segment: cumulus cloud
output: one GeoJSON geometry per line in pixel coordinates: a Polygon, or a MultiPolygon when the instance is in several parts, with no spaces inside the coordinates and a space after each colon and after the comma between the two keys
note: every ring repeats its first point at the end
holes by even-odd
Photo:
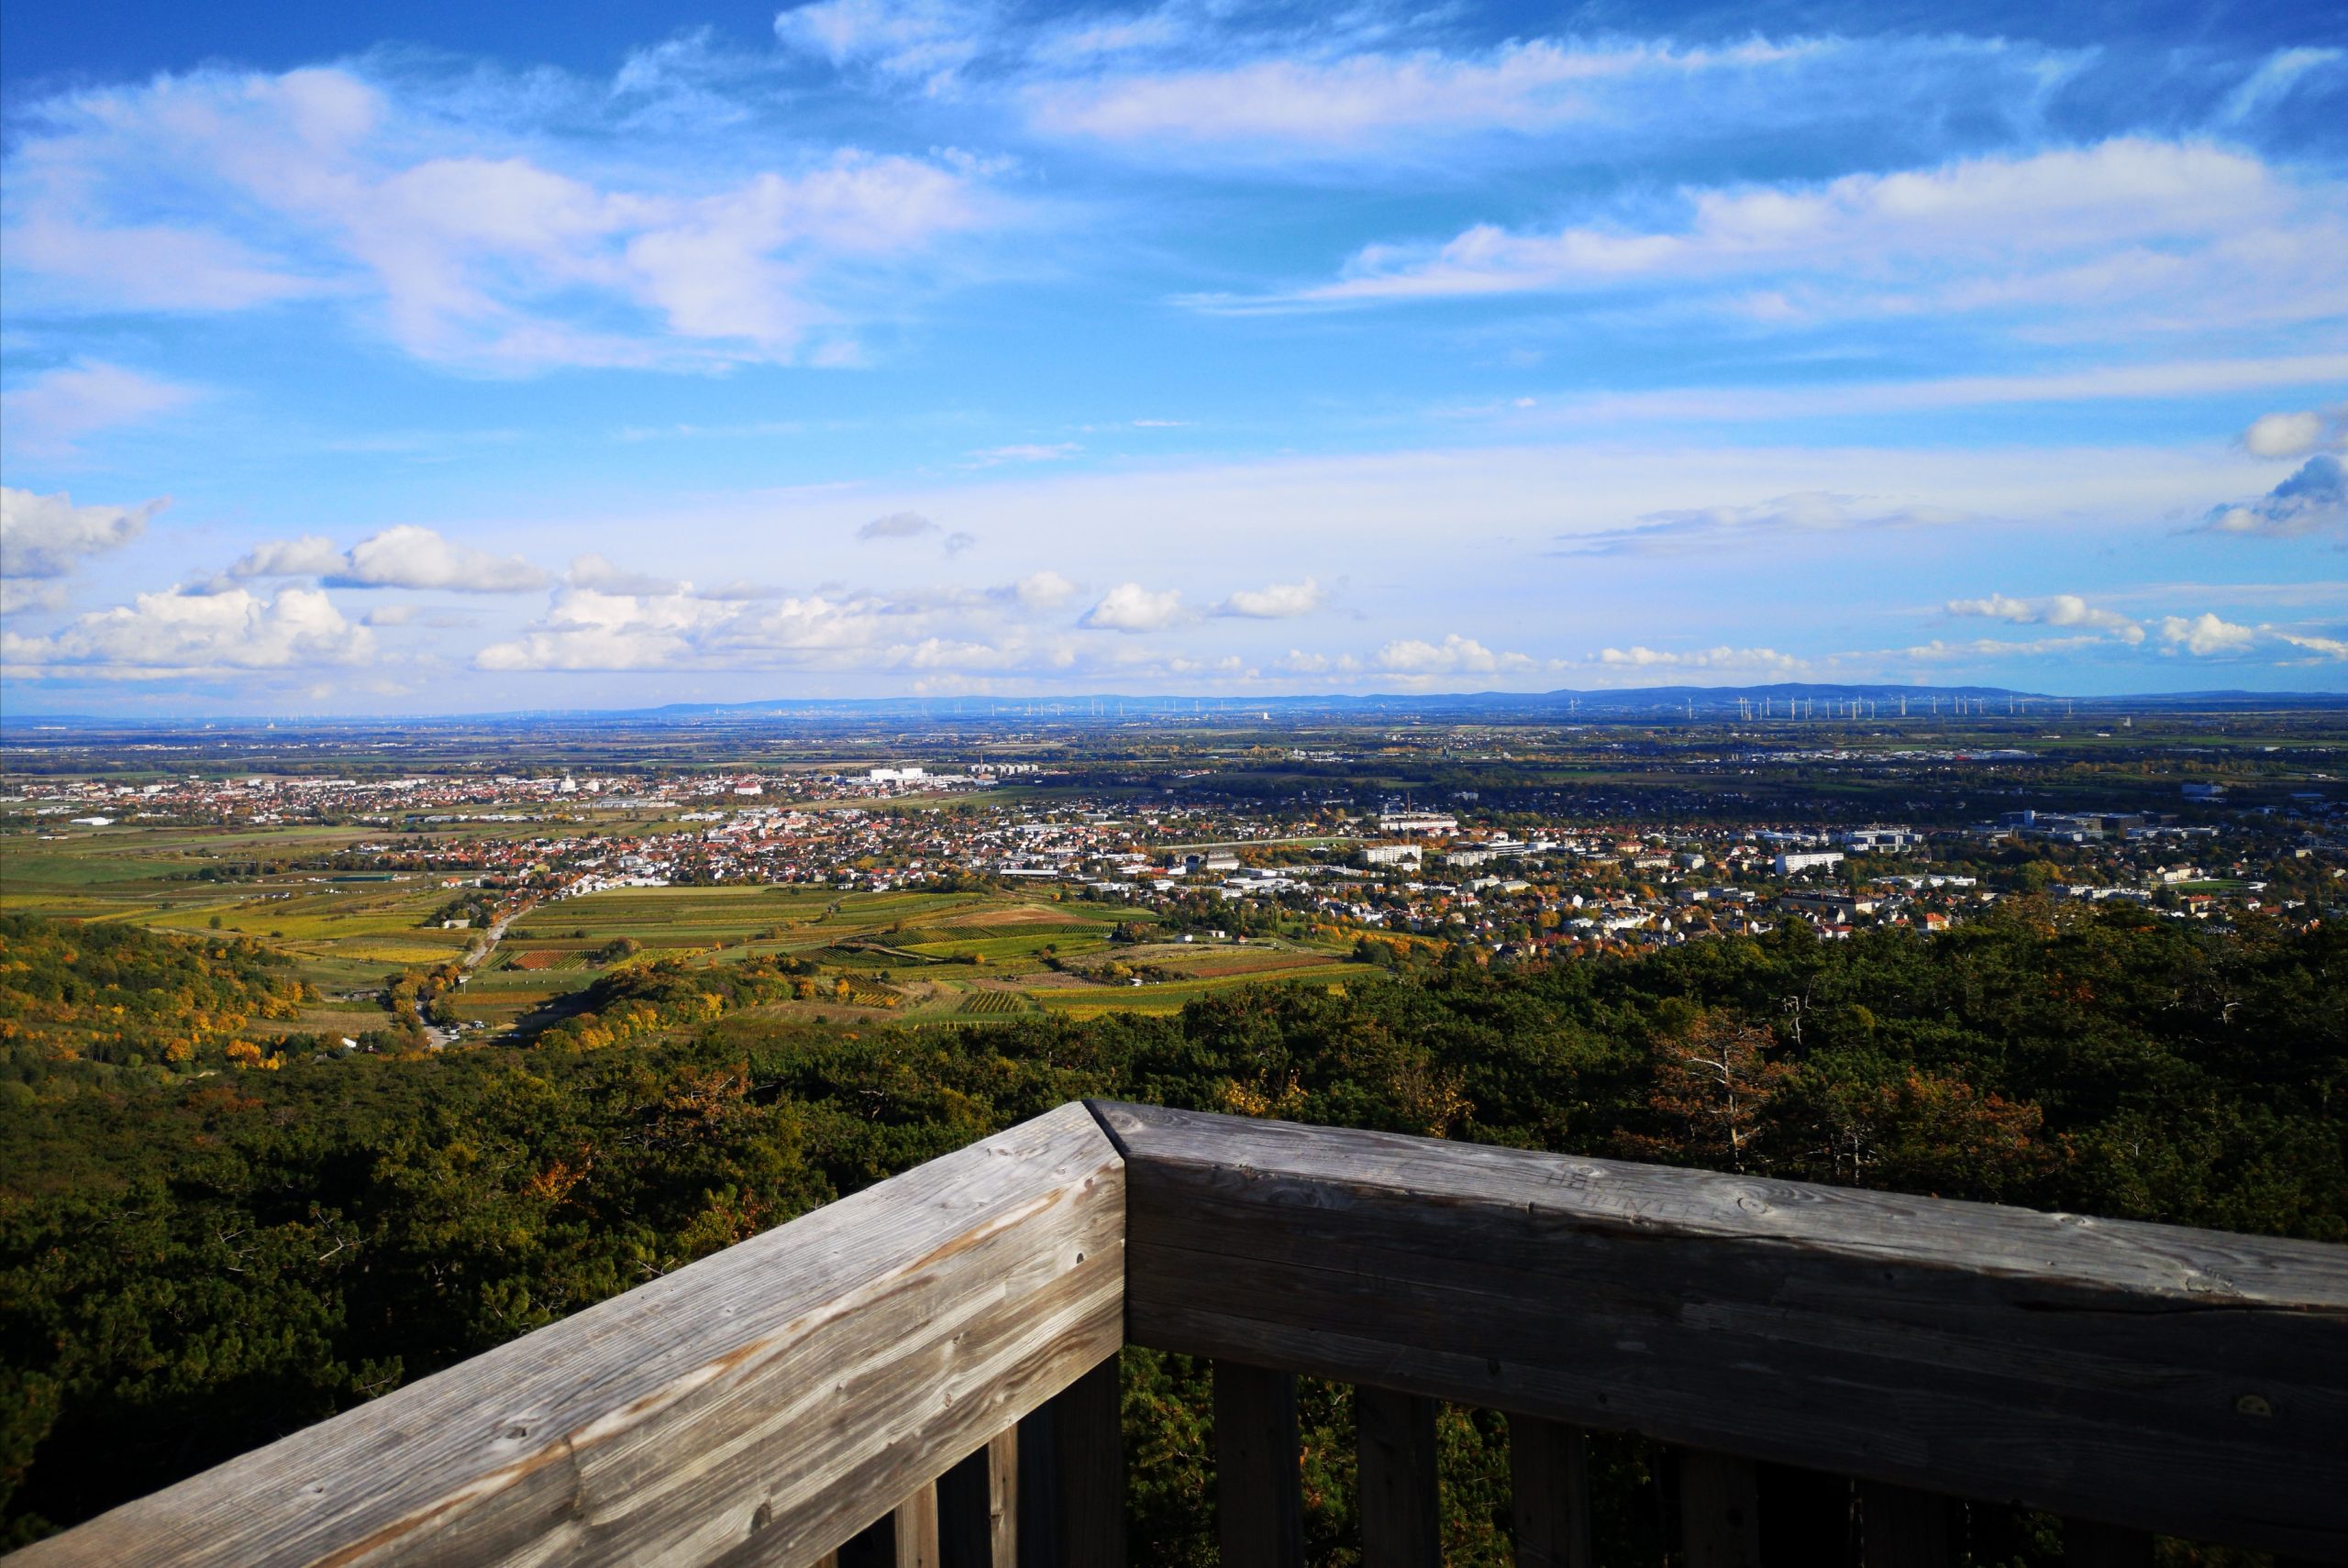
{"type": "Polygon", "coordinates": [[[2078,594],[2058,594],[2029,601],[1994,593],[1986,599],[1953,600],[1944,606],[1947,613],[1957,616],[1976,616],[2024,624],[2089,628],[2109,633],[2132,646],[2141,644],[2146,635],[2142,625],[2133,619],[2112,611],[2092,607],[2078,594]]]}
{"type": "Polygon", "coordinates": [[[1380,670],[1415,676],[1465,673],[1491,673],[1535,668],[1535,662],[1523,654],[1493,651],[1475,639],[1450,633],[1439,644],[1419,639],[1401,639],[1387,643],[1377,651],[1374,662],[1380,670]]]}
{"type": "Polygon", "coordinates": [[[1260,619],[1283,619],[1306,615],[1320,610],[1326,596],[1314,579],[1308,577],[1300,582],[1289,584],[1273,583],[1258,590],[1237,590],[1213,610],[1215,615],[1260,619]]]}
{"type": "Polygon", "coordinates": [[[2256,628],[2226,622],[2212,613],[2205,613],[2197,617],[2165,616],[2160,626],[2163,641],[2173,650],[2178,648],[2200,657],[2249,651],[2258,637],[2256,628]]]}
{"type": "Polygon", "coordinates": [[[67,458],[77,454],[81,441],[117,426],[137,423],[181,407],[195,398],[194,390],[102,361],[85,359],[39,373],[0,395],[0,425],[9,447],[28,456],[67,458]]]}
{"type": "Polygon", "coordinates": [[[324,577],[347,570],[349,559],[342,549],[322,536],[305,536],[291,540],[270,541],[260,544],[228,567],[227,575],[236,579],[301,576],[324,577]]]}
{"type": "MultiPolygon", "coordinates": [[[[501,556],[450,541],[432,528],[404,524],[382,531],[344,551],[319,536],[261,544],[230,565],[227,575],[233,580],[314,575],[331,587],[411,589],[483,593],[526,591],[548,586],[549,575],[518,557],[501,556]]],[[[604,567],[597,557],[581,558],[604,567]]]]}
{"type": "Polygon", "coordinates": [[[606,593],[659,595],[676,592],[686,586],[670,579],[618,568],[600,554],[589,552],[573,559],[565,579],[572,585],[606,593]]]}
{"type": "Polygon", "coordinates": [[[133,506],[74,503],[69,491],[46,494],[0,485],[0,580],[61,579],[73,572],[84,558],[121,547],[139,538],[149,521],[170,502],[168,498],[156,498],[133,506]]]}
{"type": "Polygon", "coordinates": [[[939,525],[916,513],[904,512],[872,519],[858,527],[857,537],[860,540],[870,541],[911,538],[939,532],[939,525]]]}
{"type": "MultiPolygon", "coordinates": [[[[549,72],[502,92],[383,56],[362,64],[266,73],[213,69],[40,99],[9,148],[6,258],[13,296],[50,312],[234,310],[309,294],[425,359],[512,372],[565,364],[703,370],[739,362],[850,363],[858,316],[903,306],[885,272],[928,256],[942,240],[999,221],[969,160],[872,153],[851,148],[752,155],[739,136],[721,150],[646,147],[631,175],[615,175],[608,150],[633,100],[549,72]]],[[[118,417],[134,389],[119,384],[98,392],[118,417]]]]}
{"type": "Polygon", "coordinates": [[[10,673],[29,678],[79,677],[115,679],[205,679],[251,671],[357,665],[375,657],[371,632],[346,619],[322,590],[286,586],[267,599],[239,586],[211,592],[177,589],[138,595],[133,603],[83,614],[50,637],[23,636],[11,633],[0,637],[10,673]]]}
{"type": "Polygon", "coordinates": [[[2320,408],[2270,413],[2254,420],[2243,433],[2239,445],[2252,456],[2273,458],[2303,458],[2320,451],[2348,449],[2348,402],[2320,408]]]}
{"type": "Polygon", "coordinates": [[[1113,587],[1079,622],[1088,628],[1131,633],[1162,631],[1189,619],[1179,591],[1150,591],[1138,583],[1130,581],[1113,587]]]}
{"type": "Polygon", "coordinates": [[[1607,646],[1596,656],[1601,665],[1623,668],[1671,669],[1747,669],[1785,673],[1805,668],[1806,661],[1767,647],[1738,648],[1724,645],[1707,649],[1680,652],[1654,649],[1640,644],[1624,650],[1607,646]]]}
{"type": "Polygon", "coordinates": [[[2340,459],[2324,453],[2310,458],[2293,474],[2257,501],[2215,508],[2206,516],[2203,530],[2215,533],[2283,538],[2348,530],[2348,475],[2340,459]]]}
{"type": "Polygon", "coordinates": [[[1057,571],[1046,569],[1021,578],[1008,587],[1007,595],[1024,608],[1039,611],[1054,609],[1065,603],[1079,591],[1077,584],[1057,571]]]}
{"type": "Polygon", "coordinates": [[[869,672],[978,672],[1063,668],[1071,657],[1061,646],[1000,624],[985,594],[941,601],[867,593],[784,595],[767,602],[715,598],[680,583],[670,591],[646,594],[605,591],[572,584],[556,591],[544,616],[515,636],[490,644],[474,656],[477,668],[500,672],[632,670],[810,670],[869,672]]]}

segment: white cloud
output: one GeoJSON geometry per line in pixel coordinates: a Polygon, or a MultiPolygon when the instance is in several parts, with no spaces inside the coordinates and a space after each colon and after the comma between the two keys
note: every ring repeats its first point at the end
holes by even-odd
{"type": "MultiPolygon", "coordinates": [[[[527,591],[548,585],[549,575],[518,557],[500,556],[450,541],[432,528],[403,524],[382,531],[343,552],[318,536],[263,543],[228,567],[227,577],[238,580],[269,577],[314,576],[333,587],[416,589],[480,593],[527,591]]],[[[599,558],[588,556],[589,570],[610,569],[599,558]]]]}
{"type": "Polygon", "coordinates": [[[2312,411],[2271,414],[2259,417],[2245,430],[2241,443],[2252,455],[2265,458],[2287,458],[2303,456],[2315,450],[2324,436],[2323,416],[2312,411]]]}
{"type": "Polygon", "coordinates": [[[2257,629],[2223,621],[2214,613],[2205,613],[2196,618],[2165,616],[2161,627],[2162,640],[2173,649],[2180,647],[2194,655],[2203,657],[2248,651],[2257,639],[2257,629]]]}
{"type": "Polygon", "coordinates": [[[2313,652],[2325,658],[2348,661],[2348,641],[2317,635],[2294,634],[2278,631],[2273,634],[2283,642],[2313,652]]]}
{"type": "Polygon", "coordinates": [[[865,541],[910,538],[939,531],[939,525],[916,513],[903,512],[873,519],[860,525],[857,531],[857,538],[865,541]]]}
{"type": "Polygon", "coordinates": [[[1632,526],[1561,536],[1565,554],[1608,554],[1711,548],[1725,540],[1928,526],[1945,526],[1980,520],[1969,513],[1947,507],[1816,491],[1776,497],[1761,502],[1665,510],[1642,514],[1632,526]]]}
{"type": "Polygon", "coordinates": [[[1058,461],[1069,458],[1082,448],[1075,443],[1054,443],[1050,444],[1015,444],[978,450],[969,454],[976,465],[983,467],[1007,463],[1035,463],[1058,461]]]}
{"type": "Polygon", "coordinates": [[[1832,45],[1750,43],[1722,50],[1691,50],[1636,42],[1599,44],[1536,38],[1478,52],[1313,50],[1310,45],[1237,62],[1121,70],[1093,78],[1047,78],[1027,85],[1024,94],[1031,119],[1039,129],[1156,151],[1174,146],[1245,145],[1328,155],[1398,146],[1412,139],[1498,130],[1541,134],[1572,123],[1619,123],[1620,113],[1668,82],[1767,72],[1781,64],[1832,51],[1832,45]]]}
{"type": "Polygon", "coordinates": [[[0,395],[0,425],[10,447],[28,456],[67,458],[76,455],[79,442],[117,426],[134,424],[183,406],[196,396],[194,390],[102,361],[84,359],[39,373],[0,395]]]}
{"type": "Polygon", "coordinates": [[[1949,601],[1944,609],[1951,615],[1991,618],[2015,624],[2088,628],[2109,633],[2132,646],[2143,643],[2145,635],[2143,626],[2132,618],[2112,611],[2091,607],[2082,596],[2061,593],[2032,601],[1994,593],[1987,599],[1949,601]]]}
{"type": "Polygon", "coordinates": [[[44,494],[0,485],[0,579],[55,579],[71,575],[86,557],[119,548],[139,538],[148,522],[169,503],[168,498],[156,498],[132,507],[74,503],[69,492],[44,494]]]}
{"type": "Polygon", "coordinates": [[[304,293],[332,302],[426,360],[509,371],[570,364],[707,369],[742,361],[840,363],[854,359],[856,318],[903,305],[883,274],[950,237],[995,223],[969,160],[875,154],[853,148],[776,152],[789,142],[733,139],[717,149],[647,147],[618,174],[609,150],[627,100],[548,72],[502,93],[383,57],[362,66],[306,69],[276,75],[213,70],[40,99],[10,143],[6,257],[12,295],[30,308],[64,312],[244,309],[304,293]]]}
{"type": "Polygon", "coordinates": [[[606,593],[659,595],[677,592],[687,586],[671,580],[619,568],[599,554],[588,553],[572,559],[565,580],[573,586],[606,593]]]}
{"type": "Polygon", "coordinates": [[[1738,648],[1723,645],[1706,649],[1683,652],[1657,650],[1640,644],[1626,649],[1605,647],[1596,656],[1600,665],[1659,669],[1751,670],[1787,674],[1806,668],[1807,661],[1768,647],[1738,648]]]}
{"type": "Polygon", "coordinates": [[[1089,628],[1132,633],[1161,631],[1188,619],[1179,591],[1150,591],[1137,582],[1127,581],[1112,589],[1081,619],[1080,624],[1089,628]]]}
{"type": "Polygon", "coordinates": [[[229,566],[227,575],[236,579],[302,576],[324,577],[346,570],[349,558],[328,539],[316,536],[305,536],[293,540],[269,541],[259,545],[229,566]]]}
{"type": "Polygon", "coordinates": [[[836,66],[866,66],[894,77],[926,79],[937,86],[977,55],[992,20],[985,9],[947,0],[818,0],[780,11],[774,21],[775,35],[783,46],[823,58],[836,66]]]}
{"type": "Polygon", "coordinates": [[[50,637],[6,635],[1,639],[11,674],[33,679],[79,677],[117,679],[205,679],[249,671],[362,664],[375,657],[371,632],[346,619],[321,590],[286,586],[267,600],[241,587],[211,593],[177,589],[138,595],[133,603],[83,614],[50,637]]]}
{"type": "Polygon", "coordinates": [[[1308,577],[1296,583],[1275,583],[1259,590],[1236,591],[1213,611],[1215,615],[1263,619],[1292,618],[1309,614],[1320,609],[1326,596],[1314,579],[1308,577]]]}
{"type": "Polygon", "coordinates": [[[2221,322],[2316,320],[2348,309],[2348,287],[2332,260],[2348,244],[2340,189],[2313,176],[2286,176],[2248,153],[2205,144],[2118,138],[2089,148],[1966,159],[1929,169],[1848,175],[1825,182],[1689,189],[1679,193],[1675,224],[1618,218],[1526,233],[1479,223],[1438,246],[1379,244],[1357,251],[1335,281],[1259,301],[1203,298],[1210,309],[1324,305],[1551,291],[1615,293],[1676,288],[1679,304],[1705,300],[1754,319],[1751,290],[1763,287],[1769,318],[1803,322],[1968,311],[2046,315],[2060,331],[2076,331],[2078,317],[2123,312],[2140,324],[2204,329],[2221,322]]]}
{"type": "Polygon", "coordinates": [[[861,593],[785,596],[765,602],[696,594],[687,583],[662,593],[607,592],[573,584],[556,592],[544,617],[516,636],[491,644],[475,655],[475,667],[491,671],[808,670],[832,672],[978,672],[1065,667],[1072,657],[1064,646],[998,623],[1002,594],[926,600],[861,593]]]}
{"type": "Polygon", "coordinates": [[[1010,595],[1022,607],[1032,610],[1050,610],[1065,603],[1078,592],[1078,585],[1058,572],[1047,569],[1020,578],[1010,589],[1010,595]]]}
{"type": "Polygon", "coordinates": [[[1523,654],[1493,651],[1476,640],[1450,633],[1438,644],[1418,639],[1401,639],[1387,643],[1378,650],[1373,662],[1381,670],[1414,676],[1468,673],[1484,674],[1535,668],[1534,661],[1523,654]]]}
{"type": "Polygon", "coordinates": [[[2297,471],[2255,502],[2212,508],[2201,526],[2204,531],[2278,538],[2297,537],[2322,532],[2348,531],[2348,472],[2339,458],[2325,454],[2310,457],[2297,471]]]}
{"type": "Polygon", "coordinates": [[[1986,638],[1954,644],[1939,639],[1903,650],[1909,658],[1928,662],[1969,661],[1994,658],[2038,658],[2076,653],[2100,645],[2103,640],[2092,635],[2034,639],[2027,642],[1986,638]]]}
{"type": "Polygon", "coordinates": [[[693,662],[696,636],[748,612],[679,592],[661,594],[609,593],[582,586],[559,591],[542,623],[516,638],[486,646],[474,657],[477,668],[495,671],[654,669],[693,662]]]}

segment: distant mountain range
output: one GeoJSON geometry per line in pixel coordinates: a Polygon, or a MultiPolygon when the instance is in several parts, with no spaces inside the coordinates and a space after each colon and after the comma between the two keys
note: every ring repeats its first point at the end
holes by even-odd
{"type": "Polygon", "coordinates": [[[1445,719],[1641,721],[1848,717],[1847,704],[1871,705],[1855,717],[1887,718],[1947,716],[1955,704],[1979,704],[1986,715],[2179,711],[2265,711],[2348,708],[2348,692],[2264,692],[2223,690],[2077,698],[1996,687],[1783,682],[1739,687],[1667,686],[1537,692],[1402,693],[1185,697],[1108,693],[1047,696],[767,700],[736,703],[679,703],[637,709],[526,711],[412,716],[346,717],[226,715],[170,718],[29,713],[0,715],[0,736],[39,730],[158,731],[200,726],[242,730],[267,726],[371,730],[484,723],[544,723],[580,726],[726,725],[757,723],[911,720],[1103,722],[1182,718],[1243,720],[1250,714],[1288,719],[1445,719]]]}

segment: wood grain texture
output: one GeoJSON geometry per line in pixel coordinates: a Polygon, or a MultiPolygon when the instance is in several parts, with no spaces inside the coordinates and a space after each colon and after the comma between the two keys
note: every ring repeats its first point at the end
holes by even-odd
{"type": "Polygon", "coordinates": [[[509,1344],[26,1550],[20,1568],[137,1562],[151,1568],[387,1568],[408,1564],[810,1564],[1115,1351],[1122,1342],[1124,1200],[1120,1158],[1084,1107],[1072,1104],[981,1141],[509,1344]]]}
{"type": "Polygon", "coordinates": [[[1218,1542],[1223,1568],[1303,1568],[1301,1457],[1294,1375],[1220,1360],[1213,1365],[1213,1403],[1218,1542]]]}
{"type": "Polygon", "coordinates": [[[2329,1560],[2348,1554],[2348,1248],[1104,1103],[1093,1107],[1127,1156],[1129,1338],[1141,1344],[1382,1386],[1734,1454],[2329,1560]]]}
{"type": "Polygon", "coordinates": [[[935,1484],[924,1484],[898,1506],[893,1515],[894,1568],[940,1568],[937,1507],[935,1484]]]}
{"type": "Polygon", "coordinates": [[[1761,1568],[1758,1477],[1754,1461],[1711,1452],[1692,1451],[1678,1454],[1678,1489],[1683,1559],[1688,1568],[1761,1568]]]}
{"type": "Polygon", "coordinates": [[[1442,1568],[1441,1516],[1435,1441],[1436,1402],[1425,1397],[1365,1386],[1356,1390],[1358,1505],[1364,1568],[1442,1568]]]}
{"type": "Polygon", "coordinates": [[[1052,1476],[1045,1507],[1052,1522],[1052,1556],[1044,1568],[1124,1568],[1124,1441],[1118,1357],[1109,1357],[1060,1392],[1040,1411],[1052,1428],[1052,1476]]]}
{"type": "Polygon", "coordinates": [[[1513,1558],[1516,1568],[1592,1568],[1591,1527],[1587,1435],[1578,1428],[1511,1412],[1508,1419],[1512,1498],[1513,1558]]]}

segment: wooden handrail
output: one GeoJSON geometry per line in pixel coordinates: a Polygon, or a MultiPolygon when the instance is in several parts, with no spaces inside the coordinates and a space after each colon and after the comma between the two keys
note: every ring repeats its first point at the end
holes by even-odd
{"type": "Polygon", "coordinates": [[[1123,1198],[1120,1159],[1085,1108],[1072,1103],[826,1207],[675,1273],[25,1550],[22,1567],[265,1568],[269,1565],[769,1563],[804,1568],[1116,1353],[1122,1342],[1123,1198]]]}
{"type": "Polygon", "coordinates": [[[1064,1106],[567,1320],[25,1550],[24,1567],[544,1563],[807,1564],[873,1560],[878,1519],[895,1563],[1022,1563],[1109,1568],[1122,1558],[1115,1353],[1126,1342],[1213,1357],[1224,1562],[1281,1568],[1301,1561],[1294,1373],[1358,1384],[1366,1564],[1434,1562],[1434,1399],[1510,1412],[1520,1564],[1588,1564],[1587,1429],[1640,1432],[1678,1447],[1684,1555],[1692,1566],[1753,1561],[1759,1460],[1814,1473],[1828,1561],[1857,1501],[1869,1564],[1943,1562],[1945,1496],[2021,1502],[2070,1515],[2080,1562],[2147,1561],[2148,1530],[2348,1562],[2348,1248],[1103,1102],[1064,1106]]]}
{"type": "Polygon", "coordinates": [[[1105,1102],[1093,1107],[1126,1157],[1128,1337],[1136,1343],[1605,1430],[1634,1430],[1676,1444],[1969,1497],[2017,1501],[2090,1520],[2332,1560],[2348,1557],[2348,1248],[1105,1102]]]}

